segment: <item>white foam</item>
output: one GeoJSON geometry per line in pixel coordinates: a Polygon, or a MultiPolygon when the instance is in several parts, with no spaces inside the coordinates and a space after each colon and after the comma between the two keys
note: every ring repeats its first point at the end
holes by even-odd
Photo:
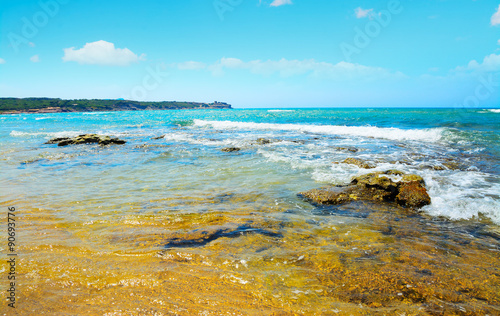
{"type": "Polygon", "coordinates": [[[51,132],[29,132],[11,131],[10,136],[17,137],[41,136],[52,137],[56,138],[57,137],[75,137],[82,134],[86,134],[84,132],[80,131],[71,131],[51,132]]]}
{"type": "MultiPolygon", "coordinates": [[[[327,155],[318,159],[308,159],[307,156],[315,152],[320,153],[320,148],[305,148],[299,149],[291,149],[281,152],[274,149],[262,147],[257,151],[270,162],[286,164],[293,169],[301,170],[310,174],[311,179],[324,184],[332,184],[339,185],[349,183],[353,177],[371,172],[395,169],[422,176],[425,180],[427,189],[433,203],[422,210],[432,216],[442,216],[454,220],[465,220],[476,218],[480,215],[490,218],[494,222],[500,225],[500,177],[481,172],[473,166],[465,171],[453,170],[438,171],[434,170],[422,170],[418,164],[414,166],[401,164],[378,163],[374,169],[366,170],[353,165],[341,163],[332,163],[332,159],[327,155]]],[[[381,158],[380,154],[362,156],[365,160],[370,161],[374,158],[381,158]]],[[[397,176],[395,182],[401,179],[397,176]]]]}
{"type": "Polygon", "coordinates": [[[499,179],[494,183],[487,181],[492,175],[474,171],[456,171],[446,172],[445,174],[433,171],[428,171],[423,175],[431,198],[432,204],[424,208],[424,211],[434,216],[444,216],[454,220],[463,219],[470,219],[476,217],[480,214],[488,217],[498,224],[500,224],[500,183],[499,179]]]}
{"type": "Polygon", "coordinates": [[[281,110],[278,109],[274,110],[268,110],[268,112],[293,112],[296,110],[281,110]]]}
{"type": "Polygon", "coordinates": [[[372,137],[399,141],[406,140],[437,142],[443,139],[444,128],[418,129],[405,130],[397,128],[382,128],[371,126],[349,126],[327,125],[313,125],[291,124],[258,123],[248,122],[218,121],[209,121],[194,119],[194,126],[202,127],[211,126],[216,129],[223,130],[231,129],[250,130],[294,131],[328,135],[345,135],[365,137],[372,137]]]}
{"type": "Polygon", "coordinates": [[[486,111],[492,112],[495,113],[500,113],[500,109],[487,109],[486,111]]]}

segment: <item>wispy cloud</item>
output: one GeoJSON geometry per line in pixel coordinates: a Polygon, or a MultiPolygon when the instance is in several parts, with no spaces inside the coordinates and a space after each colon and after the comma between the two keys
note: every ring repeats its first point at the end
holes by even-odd
{"type": "Polygon", "coordinates": [[[270,5],[270,6],[275,7],[281,6],[284,5],[291,5],[292,3],[292,1],[290,0],[274,0],[270,5]]]}
{"type": "Polygon", "coordinates": [[[0,58],[0,64],[5,64],[6,62],[4,59],[0,58]]]}
{"type": "Polygon", "coordinates": [[[36,63],[40,62],[40,60],[39,55],[35,55],[31,57],[30,60],[31,62],[36,63]]]}
{"type": "Polygon", "coordinates": [[[208,65],[192,61],[188,62],[175,64],[176,67],[181,70],[195,70],[206,69],[212,72],[213,76],[223,76],[226,70],[246,70],[253,74],[269,76],[276,74],[284,78],[301,75],[308,75],[312,77],[327,79],[337,79],[341,80],[350,79],[365,79],[369,80],[379,78],[405,78],[406,76],[400,72],[394,72],[384,68],[367,66],[345,62],[340,62],[336,64],[315,61],[314,59],[304,60],[289,60],[285,59],[264,61],[260,60],[254,60],[246,62],[237,58],[221,58],[215,63],[208,65]]]}
{"type": "Polygon", "coordinates": [[[207,66],[205,63],[193,61],[187,61],[185,62],[174,64],[178,69],[183,70],[197,70],[206,68],[207,66]]]}
{"type": "Polygon", "coordinates": [[[370,18],[375,14],[373,8],[371,9],[363,9],[360,7],[359,7],[354,10],[356,18],[360,19],[363,18],[370,17],[370,18]]]}
{"type": "Polygon", "coordinates": [[[499,25],[500,23],[500,5],[499,5],[496,12],[495,12],[491,18],[491,24],[492,26],[499,25]]]}
{"type": "Polygon", "coordinates": [[[141,60],[145,60],[145,54],[138,56],[127,48],[115,48],[115,44],[101,40],[90,43],[86,43],[84,47],[80,49],[76,49],[73,47],[64,49],[64,55],[62,59],[66,62],[71,61],[77,62],[80,64],[89,64],[113,66],[127,66],[133,63],[139,62],[141,60]]]}

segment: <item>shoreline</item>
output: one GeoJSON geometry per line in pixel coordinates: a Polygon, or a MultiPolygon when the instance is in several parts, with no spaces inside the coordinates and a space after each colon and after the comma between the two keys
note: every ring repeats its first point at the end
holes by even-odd
{"type": "Polygon", "coordinates": [[[154,110],[168,110],[191,109],[232,109],[232,106],[228,103],[216,101],[209,103],[178,101],[160,101],[156,102],[124,100],[120,99],[113,100],[101,99],[73,99],[65,100],[57,98],[0,98],[0,115],[5,114],[28,114],[51,113],[86,112],[121,111],[154,110]]]}
{"type": "Polygon", "coordinates": [[[234,109],[230,107],[225,108],[217,107],[200,107],[198,108],[176,108],[160,109],[156,108],[134,109],[114,109],[92,110],[84,110],[62,109],[55,109],[50,108],[38,109],[32,109],[16,111],[12,111],[0,112],[0,115],[15,114],[37,114],[60,113],[77,113],[100,112],[113,112],[136,111],[157,111],[180,110],[197,110],[201,109],[204,110],[227,109],[234,109]]]}

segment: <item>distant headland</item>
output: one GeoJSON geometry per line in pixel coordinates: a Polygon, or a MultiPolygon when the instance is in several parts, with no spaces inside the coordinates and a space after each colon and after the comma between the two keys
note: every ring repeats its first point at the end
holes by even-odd
{"type": "Polygon", "coordinates": [[[119,99],[112,100],[106,99],[79,99],[65,100],[57,98],[0,98],[0,114],[40,113],[80,112],[109,111],[155,110],[201,109],[231,109],[231,105],[224,102],[220,102],[216,101],[212,103],[184,102],[172,101],[150,102],[134,101],[119,99]]]}

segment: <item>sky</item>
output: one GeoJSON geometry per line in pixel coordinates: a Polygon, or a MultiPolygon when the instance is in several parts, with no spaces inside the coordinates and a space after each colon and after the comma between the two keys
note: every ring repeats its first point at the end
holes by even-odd
{"type": "Polygon", "coordinates": [[[116,99],[120,98],[142,101],[169,101],[228,102],[236,108],[283,107],[500,107],[500,0],[252,0],[108,0],[104,1],[88,0],[0,0],[0,97],[36,97],[116,99]]]}

